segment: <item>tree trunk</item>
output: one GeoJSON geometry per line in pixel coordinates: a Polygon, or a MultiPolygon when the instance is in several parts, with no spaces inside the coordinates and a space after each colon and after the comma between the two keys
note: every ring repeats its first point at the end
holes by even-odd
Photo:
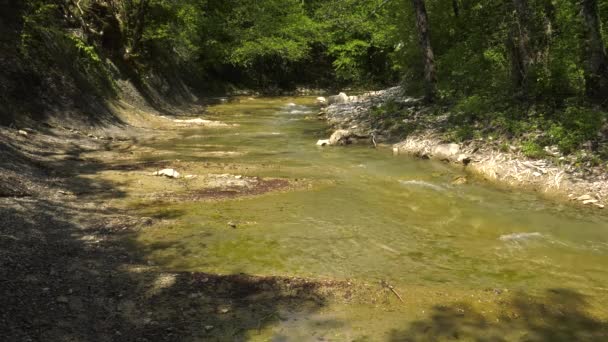
{"type": "Polygon", "coordinates": [[[436,86],[437,80],[433,49],[432,48],[430,38],[430,28],[424,0],[412,0],[416,16],[417,28],[424,66],[425,96],[425,100],[428,102],[434,102],[436,95],[436,86]]]}
{"type": "Polygon", "coordinates": [[[597,0],[582,0],[582,13],[585,35],[585,46],[584,67],[585,71],[586,93],[589,98],[593,100],[604,100],[608,93],[608,62],[604,43],[601,35],[599,18],[597,0]]]}
{"type": "Polygon", "coordinates": [[[460,10],[458,0],[452,0],[452,2],[453,12],[455,17],[459,17],[460,10]]]}
{"type": "Polygon", "coordinates": [[[530,49],[529,18],[529,13],[530,9],[526,0],[512,0],[515,10],[515,21],[510,34],[510,45],[513,50],[511,54],[512,60],[512,76],[516,87],[520,89],[525,93],[527,92],[528,78],[528,74],[532,61],[530,49]]]}
{"type": "Polygon", "coordinates": [[[138,10],[135,19],[135,25],[133,35],[132,54],[137,54],[141,47],[141,43],[145,26],[145,16],[148,6],[148,0],[140,0],[138,10]]]}

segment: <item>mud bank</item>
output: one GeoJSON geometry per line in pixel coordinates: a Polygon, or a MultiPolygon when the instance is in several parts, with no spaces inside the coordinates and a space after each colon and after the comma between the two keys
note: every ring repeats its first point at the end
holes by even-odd
{"type": "Polygon", "coordinates": [[[474,176],[501,186],[531,190],[541,193],[547,197],[573,201],[578,204],[600,209],[608,205],[608,177],[601,167],[593,168],[585,168],[574,163],[565,164],[556,162],[559,156],[563,160],[569,158],[551,150],[556,158],[534,159],[526,158],[514,141],[483,139],[475,139],[457,143],[446,138],[445,129],[449,114],[434,115],[434,108],[425,105],[418,99],[405,96],[400,86],[384,90],[371,92],[358,96],[346,96],[338,103],[334,103],[321,109],[319,116],[325,119],[336,130],[330,139],[325,142],[330,145],[343,145],[362,142],[376,145],[382,143],[391,145],[394,153],[441,160],[462,168],[474,176]],[[414,123],[421,128],[402,136],[403,132],[393,125],[387,123],[375,113],[376,109],[389,103],[408,110],[408,118],[402,119],[403,123],[414,123]],[[508,151],[504,151],[504,146],[509,146],[508,151]]]}

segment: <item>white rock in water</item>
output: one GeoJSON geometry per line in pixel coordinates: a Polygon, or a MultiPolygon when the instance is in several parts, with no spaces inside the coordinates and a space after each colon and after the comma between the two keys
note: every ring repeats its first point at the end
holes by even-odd
{"type": "Polygon", "coordinates": [[[594,199],[590,199],[588,200],[584,200],[583,203],[585,205],[590,204],[594,204],[599,202],[598,200],[594,199]]]}
{"type": "Polygon", "coordinates": [[[153,175],[158,176],[164,176],[170,178],[180,178],[180,175],[176,170],[172,169],[164,169],[154,173],[153,175]]]}
{"type": "Polygon", "coordinates": [[[432,151],[432,155],[440,159],[449,159],[447,160],[455,159],[455,157],[459,154],[460,150],[460,146],[458,144],[452,143],[450,144],[443,144],[433,147],[432,151]]]}
{"type": "Polygon", "coordinates": [[[324,97],[317,97],[316,99],[316,103],[319,105],[325,105],[327,103],[327,99],[324,97]]]}
{"type": "Polygon", "coordinates": [[[23,130],[19,130],[18,133],[20,135],[24,136],[28,136],[28,133],[27,132],[23,130]]]}
{"type": "Polygon", "coordinates": [[[329,105],[334,104],[344,104],[349,102],[349,96],[342,92],[338,94],[338,95],[329,97],[328,102],[329,105]]]}
{"type": "Polygon", "coordinates": [[[589,195],[587,194],[585,195],[583,195],[577,198],[576,200],[581,201],[585,201],[594,199],[589,195]]]}
{"type": "Polygon", "coordinates": [[[330,144],[330,143],[329,139],[321,139],[323,140],[318,140],[316,144],[318,146],[326,146],[330,144]]]}

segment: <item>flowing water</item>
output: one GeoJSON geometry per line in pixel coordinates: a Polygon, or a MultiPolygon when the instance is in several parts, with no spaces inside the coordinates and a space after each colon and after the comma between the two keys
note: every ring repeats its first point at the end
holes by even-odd
{"type": "Polygon", "coordinates": [[[402,310],[392,297],[390,305],[336,305],[307,316],[281,320],[260,332],[260,340],[278,336],[300,340],[317,339],[312,331],[322,331],[329,340],[353,340],[360,336],[372,336],[371,340],[396,339],[395,330],[404,327],[403,322],[424,319],[432,308],[456,300],[483,301],[476,296],[489,290],[538,295],[558,289],[571,291],[595,304],[591,309],[603,315],[608,293],[608,218],[596,210],[581,209],[539,198],[536,194],[502,190],[474,180],[465,185],[452,185],[451,181],[460,171],[445,164],[392,155],[390,149],[359,146],[321,148],[314,145],[316,140],[328,136],[326,124],[317,119],[311,98],[273,98],[269,99],[246,99],[210,107],[207,118],[239,125],[231,128],[194,128],[185,130],[174,139],[148,143],[163,154],[147,156],[151,161],[156,158],[234,164],[239,175],[285,178],[308,184],[302,188],[239,199],[172,204],[164,204],[164,211],[173,208],[182,214],[173,226],[147,230],[137,238],[151,262],[168,270],[306,277],[325,279],[345,279],[374,285],[384,280],[402,292],[407,308],[402,310]],[[321,318],[332,322],[340,320],[341,324],[309,326],[321,318]],[[231,154],[200,154],[213,151],[236,152],[231,154]],[[238,223],[237,230],[226,227],[229,221],[238,223]]]}

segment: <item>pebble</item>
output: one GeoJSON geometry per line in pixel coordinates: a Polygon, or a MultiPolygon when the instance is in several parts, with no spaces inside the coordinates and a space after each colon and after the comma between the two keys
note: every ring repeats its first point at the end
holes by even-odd
{"type": "Polygon", "coordinates": [[[231,221],[227,223],[228,225],[229,226],[233,228],[237,228],[237,224],[231,221]]]}

